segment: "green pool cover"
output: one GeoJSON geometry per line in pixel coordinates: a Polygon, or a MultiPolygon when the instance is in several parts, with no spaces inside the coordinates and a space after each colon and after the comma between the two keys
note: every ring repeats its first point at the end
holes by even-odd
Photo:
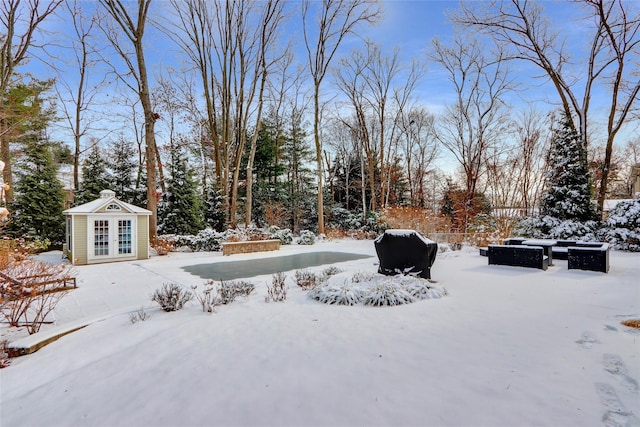
{"type": "Polygon", "coordinates": [[[241,278],[245,278],[317,266],[367,258],[372,256],[366,255],[349,253],[333,252],[313,252],[276,257],[238,261],[229,261],[194,265],[182,267],[187,272],[205,279],[224,280],[232,280],[241,278]]]}

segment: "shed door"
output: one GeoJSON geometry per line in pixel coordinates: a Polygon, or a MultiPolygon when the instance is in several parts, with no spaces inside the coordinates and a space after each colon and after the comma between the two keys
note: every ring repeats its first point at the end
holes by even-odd
{"type": "Polygon", "coordinates": [[[136,255],[133,250],[135,233],[134,228],[135,221],[133,217],[105,217],[97,218],[93,217],[90,221],[89,259],[122,258],[132,257],[136,255]]]}

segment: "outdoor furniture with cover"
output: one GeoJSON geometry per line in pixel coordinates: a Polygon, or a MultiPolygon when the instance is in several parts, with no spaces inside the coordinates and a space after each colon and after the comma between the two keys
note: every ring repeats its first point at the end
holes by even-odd
{"type": "Polygon", "coordinates": [[[416,275],[421,278],[430,279],[431,277],[430,270],[435,260],[438,248],[436,243],[422,236],[421,234],[414,230],[390,229],[380,236],[374,241],[375,248],[379,259],[379,273],[387,275],[407,274],[416,275]]]}

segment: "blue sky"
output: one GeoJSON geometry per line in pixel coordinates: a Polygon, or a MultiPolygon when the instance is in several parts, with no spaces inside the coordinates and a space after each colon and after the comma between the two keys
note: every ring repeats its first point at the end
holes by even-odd
{"type": "MultiPolygon", "coordinates": [[[[407,61],[414,57],[424,58],[433,38],[437,36],[446,41],[453,37],[454,29],[447,19],[446,11],[458,8],[458,1],[402,0],[387,0],[383,2],[384,15],[382,21],[373,27],[362,28],[357,34],[362,38],[367,38],[379,43],[389,51],[395,46],[399,47],[402,57],[407,61]]],[[[535,80],[531,77],[542,74],[525,63],[520,62],[511,64],[521,82],[522,93],[512,95],[510,100],[516,107],[531,103],[538,104],[543,112],[552,108],[547,101],[556,102],[557,96],[549,84],[541,85],[546,79],[535,80]]],[[[577,58],[583,53],[584,45],[582,41],[587,32],[591,33],[575,14],[568,12],[575,6],[574,2],[546,1],[544,5],[552,22],[562,25],[563,33],[577,58]]],[[[454,92],[444,73],[433,63],[428,63],[428,71],[418,92],[418,101],[429,108],[432,112],[437,113],[447,104],[451,102],[454,92]]],[[[159,70],[165,66],[172,65],[179,69],[177,48],[173,47],[159,31],[149,28],[146,38],[147,44],[147,61],[152,74],[157,75],[159,70]]],[[[37,77],[46,78],[53,76],[50,71],[36,60],[20,71],[32,71],[37,77]]],[[[46,23],[52,37],[56,38],[69,28],[69,24],[59,20],[46,23]]],[[[345,55],[357,45],[362,45],[357,39],[352,38],[346,41],[340,53],[345,55]]],[[[298,15],[291,17],[290,31],[294,33],[300,29],[298,15]]],[[[618,141],[624,143],[636,126],[628,126],[627,135],[621,135],[618,141]]],[[[152,3],[152,7],[165,7],[169,3],[159,0],[152,3]]],[[[327,82],[323,88],[325,92],[336,90],[327,82]]],[[[82,5],[90,7],[96,6],[96,2],[87,0],[82,5]]],[[[63,58],[71,53],[62,51],[59,55],[63,58]]],[[[297,37],[298,41],[302,43],[302,37],[297,37]]],[[[304,50],[302,44],[297,49],[304,50]]],[[[67,72],[66,77],[73,76],[67,72]]]]}

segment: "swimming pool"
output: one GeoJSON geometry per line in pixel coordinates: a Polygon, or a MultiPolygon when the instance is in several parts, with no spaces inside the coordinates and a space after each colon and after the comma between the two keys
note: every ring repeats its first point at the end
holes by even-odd
{"type": "Polygon", "coordinates": [[[372,258],[372,256],[352,253],[332,252],[313,252],[275,257],[237,261],[230,261],[193,265],[181,267],[187,272],[205,279],[224,280],[232,280],[241,278],[245,278],[299,269],[367,258],[372,258]]]}

